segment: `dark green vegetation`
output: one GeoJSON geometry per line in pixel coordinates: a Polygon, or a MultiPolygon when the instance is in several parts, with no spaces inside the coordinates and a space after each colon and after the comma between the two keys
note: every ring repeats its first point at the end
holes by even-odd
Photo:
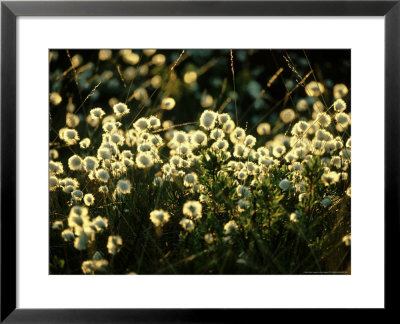
{"type": "Polygon", "coordinates": [[[158,51],[154,53],[113,51],[102,57],[98,51],[59,51],[51,51],[50,72],[50,161],[62,163],[62,172],[50,167],[50,274],[80,274],[84,273],[113,274],[270,274],[350,273],[350,190],[351,168],[349,51],[214,50],[158,51]],[[84,163],[87,157],[97,158],[99,165],[95,168],[106,170],[111,177],[104,181],[84,163]],[[182,208],[189,200],[201,204],[201,217],[190,217],[182,208]],[[244,135],[242,139],[232,138],[233,131],[217,119],[224,113],[244,135]],[[171,217],[160,226],[149,217],[153,210],[162,210],[171,217]],[[161,126],[141,129],[137,123],[142,118],[147,120],[151,115],[160,120],[161,126]],[[200,117],[206,111],[211,111],[217,122],[211,128],[204,127],[200,117]],[[88,120],[91,109],[101,107],[106,115],[95,122],[88,120]],[[154,165],[144,166],[137,159],[144,150],[153,159],[154,165]],[[207,136],[207,144],[195,144],[194,133],[198,129],[207,136]],[[118,102],[126,104],[130,111],[120,117],[113,109],[118,102]],[[80,139],[66,140],[62,128],[75,129],[80,139]],[[109,223],[100,229],[95,220],[99,215],[109,223]],[[80,195],[93,194],[94,204],[86,203],[80,195]],[[119,185],[120,180],[128,180],[130,187],[127,193],[119,185]],[[122,244],[109,244],[109,236],[122,238],[122,244]],[[162,100],[174,98],[175,107],[165,107],[162,100]],[[107,121],[116,125],[111,132],[103,128],[107,121]],[[100,148],[109,149],[110,157],[100,156],[100,148]],[[70,163],[72,155],[81,163],[77,168],[70,163]],[[91,140],[87,148],[79,144],[85,137],[91,140]],[[162,146],[149,140],[159,134],[162,146]],[[185,179],[190,173],[196,175],[191,185],[185,179]],[[220,129],[224,135],[216,139],[215,129],[220,129]],[[224,148],[217,148],[214,144],[226,141],[224,148]],[[265,122],[270,128],[269,132],[260,128],[265,122]],[[112,139],[113,135],[123,137],[122,142],[112,139]],[[71,231],[73,237],[67,238],[64,231],[71,231]],[[185,138],[178,143],[178,133],[185,138]],[[182,218],[189,227],[181,226],[182,218]],[[99,192],[105,187],[109,192],[99,192]],[[128,150],[133,156],[124,155],[128,150]]]}

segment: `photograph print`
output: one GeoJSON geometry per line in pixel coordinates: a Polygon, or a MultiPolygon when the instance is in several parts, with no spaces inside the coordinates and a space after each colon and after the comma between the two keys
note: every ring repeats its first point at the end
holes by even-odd
{"type": "Polygon", "coordinates": [[[172,274],[178,275],[303,274],[351,274],[351,51],[345,49],[68,49],[49,49],[49,275],[149,275],[172,274]]]}

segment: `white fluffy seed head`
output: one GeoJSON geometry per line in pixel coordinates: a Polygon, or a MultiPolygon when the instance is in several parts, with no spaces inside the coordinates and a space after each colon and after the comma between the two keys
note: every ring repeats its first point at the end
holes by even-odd
{"type": "Polygon", "coordinates": [[[186,218],[182,218],[180,222],[179,223],[185,231],[192,232],[195,227],[195,226],[192,220],[186,218]]]}
{"type": "Polygon", "coordinates": [[[118,194],[129,194],[131,191],[131,184],[129,180],[124,180],[122,179],[118,181],[116,189],[118,194]]]}
{"type": "Polygon", "coordinates": [[[108,253],[112,255],[116,255],[119,251],[121,248],[123,244],[122,238],[119,236],[109,236],[107,244],[108,253]]]}
{"type": "Polygon", "coordinates": [[[342,112],[346,109],[347,105],[345,101],[341,99],[337,99],[334,103],[334,110],[337,112],[342,112]]]}
{"type": "Polygon", "coordinates": [[[161,105],[161,109],[168,110],[172,110],[175,106],[176,103],[174,99],[169,97],[170,98],[166,98],[162,99],[161,105]]]}
{"type": "Polygon", "coordinates": [[[335,115],[335,119],[340,126],[344,128],[345,128],[349,125],[350,121],[350,116],[347,114],[343,112],[340,112],[335,115]]]}
{"type": "Polygon", "coordinates": [[[226,113],[223,113],[218,115],[218,122],[223,125],[227,123],[227,122],[231,120],[231,119],[230,115],[226,113]]]}
{"type": "Polygon", "coordinates": [[[99,163],[96,157],[92,156],[87,156],[83,161],[83,166],[85,170],[89,172],[90,171],[94,171],[98,168],[99,164],[99,163]]]}
{"type": "Polygon", "coordinates": [[[344,84],[335,84],[333,88],[333,94],[335,99],[339,99],[347,95],[348,93],[348,89],[346,85],[344,84]]]}
{"type": "Polygon", "coordinates": [[[323,128],[325,128],[329,126],[331,122],[331,117],[326,113],[318,113],[315,119],[323,128]]]}
{"type": "Polygon", "coordinates": [[[167,212],[161,209],[157,210],[153,210],[150,214],[150,219],[152,222],[156,227],[160,227],[164,226],[164,224],[168,222],[170,218],[170,214],[167,212]]]}
{"type": "Polygon", "coordinates": [[[130,111],[126,104],[119,102],[121,103],[118,103],[113,106],[113,110],[117,117],[121,117],[127,114],[129,114],[130,111]]]}
{"type": "Polygon", "coordinates": [[[78,171],[82,169],[82,160],[79,156],[75,154],[76,155],[71,156],[68,160],[68,165],[70,169],[70,170],[74,171],[78,171]]]}
{"type": "Polygon", "coordinates": [[[136,159],[136,165],[140,168],[149,168],[154,165],[154,161],[152,156],[147,152],[141,152],[137,154],[136,159]]]}
{"type": "Polygon", "coordinates": [[[150,127],[155,130],[156,129],[158,129],[161,125],[160,119],[155,116],[150,116],[148,120],[149,122],[150,127]]]}
{"type": "Polygon", "coordinates": [[[183,214],[188,217],[192,219],[198,219],[202,217],[202,206],[200,202],[198,201],[187,201],[183,206],[183,214]]]}
{"type": "Polygon", "coordinates": [[[96,174],[96,178],[100,181],[105,183],[109,181],[110,176],[108,171],[104,169],[98,169],[95,174],[96,174]]]}
{"type": "Polygon", "coordinates": [[[269,135],[271,132],[271,127],[269,123],[263,123],[259,124],[257,128],[257,132],[260,136],[265,135],[269,135]]]}
{"type": "Polygon", "coordinates": [[[210,138],[215,139],[213,140],[223,139],[225,136],[225,134],[222,129],[216,128],[214,129],[210,132],[210,138]]]}
{"type": "Polygon", "coordinates": [[[244,199],[240,199],[238,202],[238,203],[237,207],[239,212],[244,212],[250,208],[250,202],[248,200],[244,199]]]}
{"type": "Polygon", "coordinates": [[[142,132],[145,131],[150,127],[150,123],[148,119],[144,117],[140,117],[133,125],[134,127],[138,132],[142,132]]]}
{"type": "Polygon", "coordinates": [[[313,81],[312,81],[306,85],[305,90],[307,95],[311,97],[317,97],[321,95],[325,90],[325,88],[323,84],[319,82],[313,81]]]}
{"type": "Polygon", "coordinates": [[[67,143],[65,144],[72,145],[76,144],[79,139],[79,135],[77,131],[75,129],[62,128],[59,132],[59,137],[67,143]]]}
{"type": "Polygon", "coordinates": [[[244,129],[240,127],[236,127],[230,134],[230,139],[233,144],[235,144],[242,143],[246,137],[246,134],[244,129]]]}
{"type": "Polygon", "coordinates": [[[61,162],[57,162],[51,161],[49,163],[49,167],[50,173],[55,174],[62,174],[64,172],[62,163],[61,162]]]}
{"type": "Polygon", "coordinates": [[[102,118],[105,114],[105,113],[102,108],[98,107],[91,109],[90,114],[92,118],[102,118]]]}
{"type": "Polygon", "coordinates": [[[198,130],[191,134],[190,140],[191,142],[195,147],[200,146],[205,146],[207,143],[207,135],[203,132],[199,130],[198,130]]]}
{"type": "Polygon", "coordinates": [[[90,193],[86,194],[85,194],[84,198],[84,202],[86,206],[91,206],[93,205],[95,200],[94,196],[90,193]]]}
{"type": "Polygon", "coordinates": [[[206,110],[202,113],[202,114],[200,118],[200,126],[207,130],[210,130],[214,128],[217,116],[217,115],[214,111],[206,110]]]}
{"type": "Polygon", "coordinates": [[[224,231],[226,235],[230,235],[234,233],[238,230],[238,226],[234,220],[232,220],[228,222],[224,225],[224,231]]]}
{"type": "Polygon", "coordinates": [[[186,187],[190,187],[197,183],[198,178],[196,174],[192,172],[193,173],[189,173],[184,176],[184,184],[186,187]]]}
{"type": "Polygon", "coordinates": [[[244,141],[244,143],[247,147],[252,148],[256,143],[256,139],[255,137],[251,135],[247,135],[244,141]]]}
{"type": "Polygon", "coordinates": [[[290,187],[290,181],[288,179],[284,179],[280,181],[279,186],[283,191],[284,191],[288,190],[290,187]]]}
{"type": "Polygon", "coordinates": [[[293,121],[294,120],[296,116],[294,110],[290,108],[286,108],[280,112],[280,116],[281,120],[285,123],[289,123],[293,121]]]}

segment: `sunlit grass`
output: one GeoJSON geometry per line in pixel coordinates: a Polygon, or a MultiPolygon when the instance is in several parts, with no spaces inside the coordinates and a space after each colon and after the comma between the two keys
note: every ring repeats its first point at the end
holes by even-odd
{"type": "Polygon", "coordinates": [[[254,58],[254,51],[221,50],[217,51],[100,50],[64,51],[50,51],[50,178],[50,274],[269,274],[350,273],[351,120],[350,103],[350,85],[346,85],[349,67],[345,61],[335,77],[343,77],[337,83],[319,80],[325,68],[319,65],[319,74],[315,72],[306,51],[258,51],[260,56],[254,58]],[[269,53],[276,63],[279,55],[281,60],[272,68],[260,57],[269,53]]]}

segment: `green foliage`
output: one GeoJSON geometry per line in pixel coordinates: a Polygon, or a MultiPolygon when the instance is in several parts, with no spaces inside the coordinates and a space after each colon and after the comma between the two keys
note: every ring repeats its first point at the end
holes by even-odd
{"type": "MultiPolygon", "coordinates": [[[[74,111],[81,124],[71,128],[79,130],[80,139],[86,136],[92,141],[88,149],[81,149],[78,141],[69,142],[59,136],[60,120],[67,114],[58,111],[54,101],[51,107],[51,148],[58,150],[60,158],[50,158],[63,166],[63,173],[51,170],[50,175],[58,181],[50,189],[50,274],[129,274],[293,274],[316,273],[350,273],[350,160],[343,141],[351,138],[345,129],[337,136],[338,125],[333,122],[324,128],[319,126],[308,132],[318,122],[309,110],[296,112],[292,121],[286,122],[276,113],[269,116],[272,132],[255,134],[254,130],[261,120],[248,117],[254,112],[254,117],[262,115],[259,111],[270,101],[281,108],[281,101],[272,99],[273,92],[267,96],[262,86],[256,80],[257,68],[247,67],[246,52],[238,53],[242,70],[237,76],[238,92],[233,94],[226,77],[222,80],[218,75],[227,68],[216,63],[227,52],[202,54],[211,60],[200,68],[195,67],[204,58],[195,50],[191,62],[190,55],[181,58],[190,62],[175,73],[170,66],[154,63],[150,55],[147,63],[133,68],[138,77],[131,83],[133,94],[124,95],[131,111],[127,116],[108,111],[107,117],[116,125],[113,131],[104,130],[101,124],[93,126],[88,120],[88,110],[81,115],[74,111]],[[213,94],[213,100],[207,111],[219,117],[227,104],[228,119],[246,135],[257,135],[257,145],[233,139],[230,131],[223,130],[223,137],[228,144],[224,150],[213,146],[218,140],[211,136],[211,128],[223,129],[225,125],[219,121],[209,129],[197,119],[203,109],[195,112],[183,111],[182,105],[195,100],[204,102],[208,92],[213,94]],[[109,172],[109,179],[104,180],[84,166],[73,170],[67,161],[74,154],[83,160],[90,156],[98,158],[99,167],[109,172]],[[199,77],[216,64],[212,80],[189,82],[185,79],[186,71],[196,71],[199,77]],[[158,127],[146,126],[143,130],[135,124],[141,116],[147,122],[150,115],[157,120],[171,118],[168,124],[158,127]],[[248,109],[239,108],[240,119],[249,118],[249,123],[233,119],[234,97],[243,99],[242,106],[249,101],[248,109]],[[170,110],[161,108],[162,99],[174,97],[176,102],[176,117],[172,117],[170,110]],[[319,128],[323,129],[329,140],[320,141],[322,145],[336,145],[332,151],[320,149],[316,133],[319,128]],[[207,144],[194,145],[193,132],[199,130],[205,133],[207,144]],[[74,196],[73,191],[93,194],[94,203],[90,204],[74,196]],[[151,159],[151,166],[141,165],[136,158],[145,151],[151,159]],[[307,130],[302,135],[290,133],[301,122],[307,122],[307,130]],[[100,146],[109,148],[110,158],[99,157],[100,146]],[[148,139],[159,134],[164,144],[157,146],[148,139]],[[181,144],[175,138],[178,130],[187,137],[181,144]],[[138,89],[154,92],[141,98],[136,94],[138,89]],[[122,143],[112,144],[111,135],[123,137],[122,143]],[[70,191],[66,182],[70,177],[77,182],[70,191]],[[337,167],[332,161],[333,157],[339,158],[343,166],[337,167]],[[156,88],[153,80],[159,75],[162,84],[156,88]],[[243,145],[243,155],[234,152],[238,145],[243,145]],[[95,222],[98,216],[107,224],[102,227],[95,222]],[[120,188],[120,180],[127,181],[129,188],[120,188]],[[300,149],[307,150],[306,155],[296,152],[300,139],[300,149]],[[122,155],[124,151],[133,154],[128,159],[122,155]],[[190,124],[173,125],[173,120],[190,124]],[[188,203],[193,203],[192,209],[184,210],[188,203]],[[140,74],[144,66],[148,69],[147,74],[140,74]],[[199,88],[203,83],[207,86],[203,92],[199,88]],[[262,157],[269,159],[265,164],[260,161],[262,157]],[[295,155],[293,161],[287,157],[291,154],[295,155]],[[184,147],[189,153],[178,151],[184,147]],[[212,93],[217,87],[221,92],[212,93]],[[139,148],[144,142],[148,147],[139,148]],[[196,207],[202,210],[195,214],[196,207]],[[152,218],[154,211],[159,216],[152,218]],[[283,153],[275,152],[278,147],[283,153]],[[177,159],[176,165],[171,161],[177,159]]],[[[51,75],[51,87],[72,101],[74,97],[70,88],[77,86],[73,78],[64,84],[58,83],[59,71],[55,70],[51,75]]],[[[104,82],[106,97],[111,97],[112,89],[119,89],[133,66],[127,66],[118,80],[104,82]]],[[[125,54],[112,54],[112,59],[99,65],[126,64],[125,54]]],[[[85,78],[83,66],[78,79],[82,83],[100,77],[94,72],[85,78]]],[[[103,97],[97,101],[89,96],[90,108],[106,103],[103,97]]],[[[318,96],[309,96],[310,106],[317,103],[318,96]]],[[[181,63],[177,56],[171,65],[181,63]]]]}

